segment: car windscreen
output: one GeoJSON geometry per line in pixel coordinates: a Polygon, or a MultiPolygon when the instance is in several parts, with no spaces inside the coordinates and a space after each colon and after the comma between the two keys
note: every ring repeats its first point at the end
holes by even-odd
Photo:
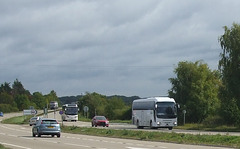
{"type": "Polygon", "coordinates": [[[42,124],[57,124],[59,123],[55,120],[42,120],[42,124]]]}
{"type": "Polygon", "coordinates": [[[102,116],[100,117],[96,117],[96,120],[106,120],[106,118],[102,116]]]}

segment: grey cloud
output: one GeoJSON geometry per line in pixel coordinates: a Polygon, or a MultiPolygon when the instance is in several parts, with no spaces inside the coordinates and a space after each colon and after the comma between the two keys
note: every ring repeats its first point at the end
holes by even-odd
{"type": "Polygon", "coordinates": [[[39,91],[48,94],[51,90],[55,90],[59,96],[80,94],[86,91],[90,92],[95,91],[106,95],[119,94],[128,96],[135,95],[141,96],[166,95],[168,89],[172,86],[167,79],[174,76],[173,70],[179,61],[193,61],[202,60],[210,65],[211,69],[216,69],[218,64],[218,57],[221,50],[218,42],[218,38],[223,32],[222,26],[226,25],[229,26],[234,22],[238,21],[239,15],[239,7],[240,2],[233,0],[228,1],[220,0],[209,1],[205,0],[190,1],[186,0],[180,1],[172,0],[168,1],[160,0],[115,0],[111,1],[105,0],[75,0],[71,1],[65,0],[43,0],[35,1],[25,0],[20,2],[16,0],[0,1],[0,16],[1,20],[0,25],[0,57],[1,83],[5,82],[13,82],[17,77],[30,92],[39,91]]]}

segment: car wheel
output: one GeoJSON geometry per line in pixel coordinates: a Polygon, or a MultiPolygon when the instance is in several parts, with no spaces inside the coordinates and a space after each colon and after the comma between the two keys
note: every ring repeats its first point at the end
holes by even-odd
{"type": "Polygon", "coordinates": [[[34,132],[32,132],[32,136],[35,137],[36,135],[35,136],[34,132]]]}
{"type": "Polygon", "coordinates": [[[53,137],[54,137],[54,135],[50,135],[53,137]]]}
{"type": "Polygon", "coordinates": [[[41,137],[41,135],[37,129],[37,133],[38,137],[41,137]]]}
{"type": "Polygon", "coordinates": [[[57,134],[58,139],[60,136],[60,134],[57,134]]]}

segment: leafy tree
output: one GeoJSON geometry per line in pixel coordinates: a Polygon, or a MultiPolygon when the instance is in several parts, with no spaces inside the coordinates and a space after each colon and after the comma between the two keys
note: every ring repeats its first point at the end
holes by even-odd
{"type": "Polygon", "coordinates": [[[6,92],[1,92],[0,95],[0,104],[14,104],[14,100],[13,97],[6,92]]]}
{"type": "Polygon", "coordinates": [[[221,109],[223,117],[226,119],[229,124],[238,124],[239,126],[240,118],[240,65],[240,25],[235,23],[234,22],[231,28],[228,28],[226,25],[224,28],[224,33],[219,39],[220,45],[223,50],[221,54],[220,52],[219,69],[221,73],[221,74],[223,85],[223,86],[220,91],[220,96],[222,103],[221,109]]]}
{"type": "Polygon", "coordinates": [[[9,94],[10,95],[12,91],[12,89],[10,85],[11,84],[6,82],[3,84],[1,84],[0,91],[0,93],[5,92],[9,94]]]}
{"type": "Polygon", "coordinates": [[[20,94],[24,94],[30,96],[31,95],[29,91],[27,90],[25,90],[25,89],[21,82],[19,81],[17,80],[19,79],[16,79],[13,84],[12,87],[12,93],[14,97],[20,94]]]}
{"type": "Polygon", "coordinates": [[[25,109],[29,109],[30,106],[32,106],[29,100],[27,95],[21,94],[23,95],[20,94],[15,97],[15,101],[17,104],[19,110],[21,111],[25,109]]]}
{"type": "Polygon", "coordinates": [[[60,102],[55,91],[53,89],[49,94],[45,95],[45,103],[46,105],[50,103],[52,101],[57,101],[59,104],[60,102]]]}
{"type": "Polygon", "coordinates": [[[42,93],[38,92],[34,92],[32,96],[32,102],[33,102],[36,104],[36,108],[40,109],[44,109],[42,108],[46,107],[47,103],[44,96],[43,97],[42,93]]]}
{"type": "Polygon", "coordinates": [[[83,109],[84,106],[88,106],[89,109],[88,114],[89,112],[89,117],[91,118],[96,115],[104,115],[105,113],[106,97],[106,96],[100,94],[93,92],[95,93],[86,93],[86,95],[79,99],[79,105],[80,109],[84,110],[83,109]]]}
{"type": "Polygon", "coordinates": [[[200,60],[194,63],[185,61],[186,62],[179,62],[177,68],[173,72],[178,76],[175,78],[171,78],[169,79],[173,87],[169,91],[169,96],[175,98],[176,102],[180,104],[183,110],[187,110],[186,119],[187,122],[201,122],[210,115],[214,115],[219,107],[220,103],[218,97],[218,93],[220,82],[219,77],[219,73],[216,71],[212,71],[208,68],[207,64],[203,64],[200,60]]]}
{"type": "Polygon", "coordinates": [[[115,97],[112,98],[107,100],[107,104],[105,110],[106,116],[110,119],[120,119],[123,117],[121,117],[125,111],[125,104],[122,99],[115,97]]]}

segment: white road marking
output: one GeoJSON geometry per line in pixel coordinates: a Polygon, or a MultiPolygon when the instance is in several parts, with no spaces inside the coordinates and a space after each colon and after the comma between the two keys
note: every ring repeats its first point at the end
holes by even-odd
{"type": "Polygon", "coordinates": [[[82,145],[69,143],[64,143],[64,144],[69,145],[82,147],[88,148],[92,148],[89,146],[82,145]]]}
{"type": "Polygon", "coordinates": [[[27,147],[26,147],[13,144],[6,143],[2,142],[0,142],[0,144],[5,145],[6,145],[19,148],[28,149],[32,149],[27,147]]]}
{"type": "Polygon", "coordinates": [[[147,149],[149,148],[144,148],[132,147],[127,147],[125,148],[132,149],[147,149]]]}

